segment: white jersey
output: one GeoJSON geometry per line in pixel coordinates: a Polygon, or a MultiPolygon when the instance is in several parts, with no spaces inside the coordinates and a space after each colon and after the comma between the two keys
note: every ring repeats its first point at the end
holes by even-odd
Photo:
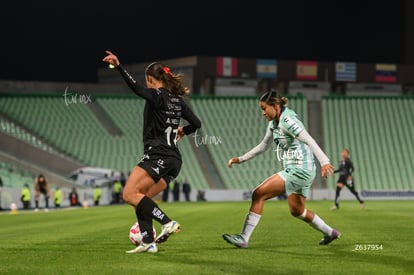
{"type": "Polygon", "coordinates": [[[292,110],[286,107],[283,108],[278,124],[274,121],[269,122],[265,136],[262,141],[262,142],[239,158],[241,162],[246,161],[267,150],[273,141],[276,145],[276,156],[279,161],[283,161],[283,168],[298,168],[307,170],[311,170],[315,169],[314,162],[314,153],[322,165],[329,163],[329,159],[316,143],[314,139],[307,132],[303,124],[298,118],[296,113],[292,110]]]}

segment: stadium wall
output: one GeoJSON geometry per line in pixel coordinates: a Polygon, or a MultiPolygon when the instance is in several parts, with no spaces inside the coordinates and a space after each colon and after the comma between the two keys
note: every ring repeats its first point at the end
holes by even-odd
{"type": "MultiPolygon", "coordinates": [[[[250,201],[251,199],[252,190],[242,189],[236,190],[204,190],[205,201],[210,202],[241,201],[250,201]]],[[[379,191],[372,190],[368,191],[362,190],[358,190],[364,200],[414,200],[414,191],[386,190],[388,191],[378,190],[379,191]]],[[[22,204],[20,201],[21,189],[17,188],[3,188],[0,192],[1,199],[0,206],[3,209],[9,209],[11,203],[16,203],[19,208],[22,208],[22,204]]],[[[333,201],[335,198],[335,190],[319,189],[311,189],[309,200],[328,200],[333,201]]],[[[93,205],[93,189],[91,188],[84,189],[78,188],[77,190],[81,204],[89,207],[93,205]]],[[[112,191],[108,188],[102,188],[102,195],[99,206],[110,205],[112,198],[112,191]]],[[[72,189],[68,188],[61,188],[63,195],[63,199],[61,207],[69,207],[68,195],[72,189]]],[[[349,200],[354,201],[355,199],[354,195],[348,190],[344,189],[341,193],[341,200],[349,200]]],[[[193,203],[197,201],[197,191],[195,190],[190,193],[190,199],[193,203]]],[[[45,204],[43,196],[40,197],[39,204],[39,208],[44,208],[45,204]]],[[[54,209],[53,196],[49,200],[49,207],[54,209]]],[[[31,207],[34,207],[34,192],[32,189],[31,207]]],[[[179,202],[185,202],[184,195],[180,194],[179,202]]],[[[157,202],[161,203],[161,195],[154,197],[157,202]]],[[[269,200],[283,200],[283,197],[276,197],[269,200]]],[[[168,203],[173,203],[170,195],[170,199],[168,203]]]]}
{"type": "Polygon", "coordinates": [[[123,83],[105,83],[105,85],[94,83],[84,83],[62,82],[54,82],[32,81],[22,81],[0,80],[0,95],[6,95],[11,94],[15,95],[19,94],[23,95],[26,94],[30,95],[37,94],[41,94],[60,95],[63,97],[65,93],[69,93],[81,95],[90,95],[105,94],[109,95],[122,94],[130,94],[131,92],[128,86],[123,83]]]}
{"type": "MultiPolygon", "coordinates": [[[[1,208],[5,209],[9,209],[11,203],[16,203],[19,208],[22,208],[23,206],[20,200],[21,194],[21,188],[3,188],[0,191],[1,200],[0,203],[1,208]]],[[[93,206],[93,195],[94,189],[90,188],[87,189],[77,188],[77,192],[79,196],[79,200],[82,205],[89,206],[93,206]]],[[[102,193],[100,203],[100,205],[109,205],[111,201],[112,197],[112,193],[110,189],[106,188],[102,188],[102,193]]],[[[61,188],[62,192],[62,202],[61,207],[69,207],[70,203],[68,198],[71,188],[65,187],[61,188]]],[[[41,194],[39,201],[39,208],[45,208],[45,203],[44,196],[41,194]]],[[[53,194],[49,199],[49,209],[55,208],[54,203],[54,199],[53,194]]],[[[34,197],[34,191],[31,187],[31,208],[33,208],[35,204],[34,197]]],[[[52,189],[52,194],[56,190],[52,189]]]]}
{"type": "MultiPolygon", "coordinates": [[[[243,189],[245,190],[206,190],[205,195],[206,201],[250,201],[251,199],[252,190],[243,189]]],[[[364,200],[401,199],[407,199],[414,200],[414,191],[388,190],[358,190],[364,200]]],[[[312,188],[308,200],[329,200],[333,201],[335,198],[335,190],[327,189],[322,189],[312,188]]],[[[341,200],[355,200],[355,197],[349,190],[345,189],[341,193],[341,200]]],[[[276,197],[271,200],[276,200],[281,199],[278,197],[276,197]]],[[[196,196],[192,193],[192,197],[196,196]]]]}

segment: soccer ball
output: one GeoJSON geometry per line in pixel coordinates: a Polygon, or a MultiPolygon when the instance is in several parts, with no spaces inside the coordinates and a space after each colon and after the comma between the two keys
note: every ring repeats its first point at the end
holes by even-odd
{"type": "MultiPolygon", "coordinates": [[[[142,242],[142,236],[140,230],[140,228],[138,222],[136,222],[136,223],[132,225],[129,231],[129,238],[133,245],[134,244],[136,246],[140,245],[142,242]]],[[[154,240],[156,237],[156,230],[154,226],[153,227],[153,232],[154,240]]]]}
{"type": "Polygon", "coordinates": [[[10,208],[11,210],[16,211],[17,209],[18,208],[16,203],[11,203],[10,208]]]}

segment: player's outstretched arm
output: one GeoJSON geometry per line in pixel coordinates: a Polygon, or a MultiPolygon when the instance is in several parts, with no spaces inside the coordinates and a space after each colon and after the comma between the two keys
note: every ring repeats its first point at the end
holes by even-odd
{"type": "Polygon", "coordinates": [[[117,69],[132,91],[137,95],[147,100],[152,102],[154,101],[155,93],[152,92],[151,89],[145,89],[143,85],[132,77],[120,63],[120,62],[117,56],[107,49],[105,52],[106,52],[107,56],[106,56],[101,60],[108,63],[117,69]]]}
{"type": "Polygon", "coordinates": [[[238,157],[234,157],[229,160],[228,165],[229,168],[232,168],[232,164],[237,163],[241,163],[249,160],[262,153],[267,150],[272,142],[272,131],[268,128],[264,137],[262,141],[252,149],[243,155],[238,157]]]}

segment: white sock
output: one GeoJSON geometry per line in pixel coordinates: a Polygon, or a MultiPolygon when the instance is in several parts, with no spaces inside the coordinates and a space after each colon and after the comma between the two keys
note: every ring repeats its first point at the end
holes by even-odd
{"type": "Polygon", "coordinates": [[[325,235],[331,236],[333,229],[328,225],[316,214],[314,214],[314,217],[310,225],[311,226],[317,230],[321,232],[325,235]]]}
{"type": "Polygon", "coordinates": [[[261,215],[257,214],[253,212],[249,212],[249,213],[246,217],[241,235],[246,242],[248,242],[252,233],[259,222],[261,215]]]}

